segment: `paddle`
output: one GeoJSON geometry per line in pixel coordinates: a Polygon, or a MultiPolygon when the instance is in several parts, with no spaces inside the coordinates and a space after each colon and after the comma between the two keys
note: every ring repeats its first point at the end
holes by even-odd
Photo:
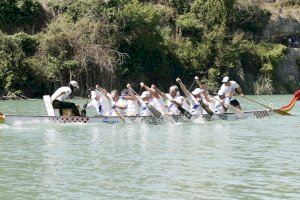
{"type": "MultiPolygon", "coordinates": [[[[196,76],[198,78],[196,75],[195,78],[190,86],[188,91],[189,91],[190,93],[193,88],[196,82],[196,76]]],[[[187,97],[185,97],[187,104],[190,105],[190,103],[187,97]]]]}
{"type": "Polygon", "coordinates": [[[134,91],[136,90],[133,90],[130,86],[130,88],[132,91],[139,99],[142,104],[146,105],[146,106],[150,111],[154,117],[158,119],[159,118],[161,117],[162,113],[153,106],[149,104],[144,103],[144,102],[140,96],[134,91]]]}
{"type": "Polygon", "coordinates": [[[195,77],[195,78],[192,83],[191,86],[190,86],[188,91],[191,92],[191,91],[194,86],[196,82],[196,78],[200,79],[196,76],[195,77]]]}
{"type": "Polygon", "coordinates": [[[179,110],[183,115],[189,119],[191,119],[192,115],[192,114],[183,108],[181,107],[183,106],[178,105],[177,106],[179,110]]]}
{"type": "Polygon", "coordinates": [[[88,103],[88,99],[84,105],[83,104],[83,109],[81,111],[81,116],[86,116],[86,108],[88,103]]]}
{"type": "MultiPolygon", "coordinates": [[[[81,110],[81,116],[86,116],[86,108],[88,104],[88,100],[89,101],[88,99],[85,104],[84,103],[82,107],[84,108],[81,110]]],[[[90,93],[93,91],[93,87],[90,87],[88,90],[89,93],[87,95],[88,98],[92,98],[91,97],[90,93]]]]}
{"type": "Polygon", "coordinates": [[[282,111],[279,109],[273,109],[270,107],[256,101],[248,97],[244,96],[242,97],[250,101],[262,106],[271,110],[280,115],[292,115],[292,114],[282,111]]]}
{"type": "Polygon", "coordinates": [[[118,117],[125,123],[126,121],[125,117],[120,113],[116,106],[113,108],[118,117]]]}

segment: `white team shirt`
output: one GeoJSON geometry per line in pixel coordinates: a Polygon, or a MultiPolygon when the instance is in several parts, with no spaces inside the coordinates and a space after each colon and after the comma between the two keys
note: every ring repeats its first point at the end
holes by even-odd
{"type": "Polygon", "coordinates": [[[61,87],[55,91],[51,97],[51,100],[54,101],[54,100],[63,101],[67,98],[68,98],[68,97],[72,92],[71,88],[69,87],[63,86],[65,87],[61,87]],[[59,96],[61,93],[65,93],[63,95],[59,96]]]}
{"type": "Polygon", "coordinates": [[[138,116],[140,112],[140,107],[137,102],[138,101],[132,100],[126,100],[127,107],[126,112],[126,116],[138,116]]]}
{"type": "Polygon", "coordinates": [[[199,101],[191,94],[187,97],[189,98],[190,106],[190,113],[193,115],[202,115],[203,109],[201,106],[199,101]]]}
{"type": "Polygon", "coordinates": [[[146,103],[145,102],[141,102],[140,116],[152,116],[152,112],[148,109],[147,104],[154,106],[153,100],[151,98],[146,105],[146,103]]]}
{"type": "Polygon", "coordinates": [[[189,111],[189,107],[185,100],[183,96],[180,96],[178,93],[173,99],[170,94],[166,94],[167,98],[168,98],[167,102],[168,114],[175,115],[179,115],[180,113],[179,109],[178,108],[174,103],[169,100],[170,99],[172,99],[176,101],[181,104],[182,104],[182,108],[183,108],[188,111],[189,111]]]}
{"type": "Polygon", "coordinates": [[[111,104],[107,96],[106,96],[102,93],[100,93],[100,102],[101,108],[100,115],[105,116],[109,116],[111,111],[112,106],[111,105],[111,104]]]}
{"type": "Polygon", "coordinates": [[[97,99],[92,99],[92,101],[86,106],[89,107],[94,107],[96,110],[97,114],[99,114],[101,116],[109,116],[111,111],[111,105],[107,97],[103,94],[97,91],[96,92],[99,96],[100,94],[100,99],[96,100],[97,99]]]}
{"type": "MultiPolygon", "coordinates": [[[[235,90],[236,89],[240,86],[234,81],[230,81],[231,85],[230,86],[226,86],[224,82],[220,89],[220,91],[224,93],[226,97],[232,93],[233,92],[234,94],[235,90]]],[[[231,101],[235,100],[235,97],[233,96],[228,99],[231,101]]]]}
{"type": "MultiPolygon", "coordinates": [[[[221,102],[220,102],[221,100],[218,95],[216,96],[215,97],[210,99],[209,106],[210,110],[211,110],[216,114],[222,114],[226,112],[224,109],[224,108],[221,102]]],[[[227,97],[226,99],[225,97],[224,101],[225,101],[224,103],[225,105],[228,100],[229,101],[227,97]],[[227,101],[226,100],[227,98],[227,101]]]]}
{"type": "MultiPolygon", "coordinates": [[[[112,107],[116,106],[125,107],[123,106],[127,107],[126,101],[122,100],[124,99],[119,98],[117,102],[114,101],[110,101],[112,102],[112,107]]],[[[110,116],[118,116],[118,115],[115,111],[115,109],[123,116],[126,114],[125,109],[122,109],[117,108],[113,109],[111,109],[110,114],[110,116]]]]}

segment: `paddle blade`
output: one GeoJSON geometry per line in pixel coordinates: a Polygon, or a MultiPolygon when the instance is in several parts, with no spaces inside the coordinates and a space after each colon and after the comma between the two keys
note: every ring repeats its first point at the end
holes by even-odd
{"type": "Polygon", "coordinates": [[[201,99],[200,103],[201,107],[205,110],[210,117],[215,114],[214,113],[214,112],[210,110],[208,106],[206,104],[205,105],[201,99]]]}
{"type": "Polygon", "coordinates": [[[148,107],[148,108],[155,118],[160,118],[161,116],[162,115],[160,111],[155,108],[155,107],[151,105],[147,105],[148,107]]]}
{"type": "Polygon", "coordinates": [[[180,106],[178,106],[178,108],[181,113],[182,114],[189,119],[191,119],[192,115],[191,113],[187,111],[183,108],[180,106]]]}

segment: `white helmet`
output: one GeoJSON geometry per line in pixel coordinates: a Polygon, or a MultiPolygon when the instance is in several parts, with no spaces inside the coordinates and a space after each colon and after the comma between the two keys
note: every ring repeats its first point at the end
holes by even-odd
{"type": "Polygon", "coordinates": [[[227,76],[225,76],[222,81],[222,83],[225,83],[229,81],[229,77],[227,76]]]}
{"type": "Polygon", "coordinates": [[[149,97],[150,97],[150,93],[148,91],[144,91],[141,96],[142,99],[149,97]]]}
{"type": "Polygon", "coordinates": [[[195,88],[193,92],[192,90],[192,94],[194,95],[197,95],[201,93],[203,91],[199,88],[195,88]]]}
{"type": "Polygon", "coordinates": [[[73,80],[69,82],[70,85],[77,88],[78,90],[79,88],[78,83],[75,81],[73,80]]]}
{"type": "Polygon", "coordinates": [[[178,91],[179,90],[177,86],[176,85],[172,85],[174,86],[171,86],[169,90],[172,91],[178,91]]]}

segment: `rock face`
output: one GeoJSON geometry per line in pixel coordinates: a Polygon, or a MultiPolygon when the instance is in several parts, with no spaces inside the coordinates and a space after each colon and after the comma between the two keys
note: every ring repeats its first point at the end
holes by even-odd
{"type": "Polygon", "coordinates": [[[289,21],[285,22],[282,20],[279,21],[270,23],[264,31],[262,35],[262,38],[273,39],[289,36],[295,34],[300,34],[300,23],[298,22],[293,22],[289,21]]]}
{"type": "Polygon", "coordinates": [[[264,4],[262,7],[266,9],[270,12],[272,13],[271,20],[263,32],[260,36],[260,38],[267,39],[272,39],[293,35],[299,35],[300,33],[300,7],[298,6],[286,7],[282,7],[278,5],[276,7],[275,5],[271,3],[272,4],[264,4]]]}
{"type": "Polygon", "coordinates": [[[300,67],[298,62],[297,64],[297,60],[300,59],[300,48],[290,48],[288,53],[282,62],[282,65],[277,67],[277,76],[280,82],[281,81],[283,83],[292,83],[299,84],[300,78],[300,73],[299,71],[300,67]]]}

